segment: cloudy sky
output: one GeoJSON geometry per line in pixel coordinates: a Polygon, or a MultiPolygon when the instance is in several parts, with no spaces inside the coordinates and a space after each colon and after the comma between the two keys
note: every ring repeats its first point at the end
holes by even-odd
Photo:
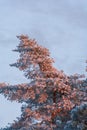
{"type": "MultiPolygon", "coordinates": [[[[63,69],[66,74],[82,73],[86,72],[85,71],[85,61],[87,58],[87,0],[13,0],[15,1],[9,0],[0,0],[0,82],[4,82],[12,84],[20,83],[24,82],[28,82],[28,80],[23,77],[23,73],[18,71],[16,68],[13,68],[9,67],[9,64],[15,62],[18,57],[19,56],[10,50],[15,49],[19,42],[17,38],[16,39],[16,35],[24,34],[28,34],[31,38],[35,38],[38,42],[40,44],[46,47],[50,50],[51,54],[55,61],[55,68],[56,66],[59,70],[63,69]]],[[[20,108],[21,104],[15,103],[17,102],[12,103],[3,98],[3,96],[0,96],[0,126],[2,127],[6,126],[8,122],[11,123],[19,114],[20,116],[20,108]]]]}

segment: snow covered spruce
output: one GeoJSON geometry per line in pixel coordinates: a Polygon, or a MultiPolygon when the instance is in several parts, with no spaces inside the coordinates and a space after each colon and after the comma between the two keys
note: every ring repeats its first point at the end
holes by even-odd
{"type": "Polygon", "coordinates": [[[18,48],[13,51],[19,52],[20,56],[16,63],[11,64],[10,66],[14,66],[18,68],[19,70],[24,72],[24,76],[29,79],[29,83],[20,84],[14,85],[10,85],[5,83],[1,83],[0,86],[0,93],[4,95],[7,99],[12,101],[15,100],[18,102],[25,102],[25,104],[21,109],[22,113],[20,117],[8,127],[1,129],[2,130],[87,130],[87,105],[83,105],[87,103],[87,87],[86,80],[80,80],[81,76],[80,75],[68,76],[62,71],[56,69],[53,65],[54,60],[50,57],[50,53],[48,49],[45,48],[40,45],[38,45],[36,41],[31,39],[24,35],[17,36],[17,38],[21,41],[17,47],[18,48]]]}

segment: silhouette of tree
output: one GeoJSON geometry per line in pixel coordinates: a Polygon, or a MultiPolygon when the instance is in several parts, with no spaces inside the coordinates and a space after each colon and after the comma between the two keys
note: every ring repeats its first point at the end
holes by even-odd
{"type": "Polygon", "coordinates": [[[81,90],[82,82],[78,79],[82,77],[80,75],[68,76],[62,71],[57,70],[53,65],[54,61],[50,56],[50,54],[49,50],[45,48],[40,45],[38,45],[36,41],[31,39],[24,35],[17,36],[17,37],[20,41],[19,46],[18,44],[17,49],[13,50],[14,51],[19,52],[20,56],[16,63],[11,64],[10,66],[14,66],[18,68],[19,70],[24,72],[24,76],[28,79],[29,79],[29,83],[20,84],[16,85],[11,85],[3,83],[0,84],[0,93],[4,95],[7,99],[12,101],[15,100],[19,102],[25,102],[26,104],[22,106],[21,110],[22,112],[21,117],[16,121],[8,128],[2,129],[5,130],[33,130],[63,130],[65,124],[69,119],[70,121],[70,111],[77,106],[78,106],[85,101],[87,101],[86,96],[86,92],[81,90]]]}

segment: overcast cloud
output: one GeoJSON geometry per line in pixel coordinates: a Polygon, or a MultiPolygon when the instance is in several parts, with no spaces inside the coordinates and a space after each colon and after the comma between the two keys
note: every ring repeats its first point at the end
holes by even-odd
{"type": "MultiPolygon", "coordinates": [[[[51,55],[55,60],[55,65],[59,70],[63,69],[66,74],[83,73],[85,72],[85,61],[87,58],[87,0],[13,0],[15,1],[9,0],[0,0],[0,82],[6,82],[12,84],[20,83],[24,82],[28,82],[28,80],[23,77],[23,73],[18,71],[16,68],[13,68],[9,67],[9,64],[15,62],[18,56],[18,55],[13,53],[11,50],[15,48],[18,44],[20,42],[16,39],[16,35],[24,34],[28,34],[31,38],[35,38],[38,42],[40,44],[46,47],[50,50],[51,54],[51,55]]],[[[15,105],[12,104],[7,102],[5,108],[2,99],[4,97],[1,97],[0,102],[0,114],[0,124],[1,126],[5,126],[8,122],[12,122],[12,120],[18,116],[18,114],[15,108],[21,109],[20,108],[20,104],[14,103],[15,105]],[[8,113],[10,114],[10,112],[15,113],[15,117],[11,114],[12,116],[8,118],[7,112],[8,113]],[[12,109],[9,111],[9,108],[12,109]]],[[[19,114],[20,116],[20,111],[19,114]]]]}

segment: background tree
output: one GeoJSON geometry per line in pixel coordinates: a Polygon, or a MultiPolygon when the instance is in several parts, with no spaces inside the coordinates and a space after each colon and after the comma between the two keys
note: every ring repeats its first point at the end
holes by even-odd
{"type": "Polygon", "coordinates": [[[21,35],[16,37],[20,40],[19,46],[14,51],[20,52],[20,56],[16,63],[10,65],[16,67],[20,70],[24,72],[25,77],[29,79],[29,83],[20,84],[16,85],[11,85],[3,83],[0,84],[0,93],[4,94],[4,96],[8,98],[7,99],[12,101],[15,100],[19,102],[24,102],[27,104],[23,106],[22,106],[21,110],[22,112],[21,117],[16,121],[8,128],[3,129],[6,130],[34,130],[54,130],[59,129],[63,130],[65,125],[67,121],[71,119],[70,116],[70,111],[77,106],[78,106],[84,102],[83,99],[87,100],[86,99],[86,92],[81,90],[79,86],[83,83],[79,80],[79,75],[69,76],[68,76],[62,71],[57,70],[53,65],[53,60],[50,56],[49,50],[39,45],[38,45],[36,41],[28,38],[28,36],[21,35]]]}

